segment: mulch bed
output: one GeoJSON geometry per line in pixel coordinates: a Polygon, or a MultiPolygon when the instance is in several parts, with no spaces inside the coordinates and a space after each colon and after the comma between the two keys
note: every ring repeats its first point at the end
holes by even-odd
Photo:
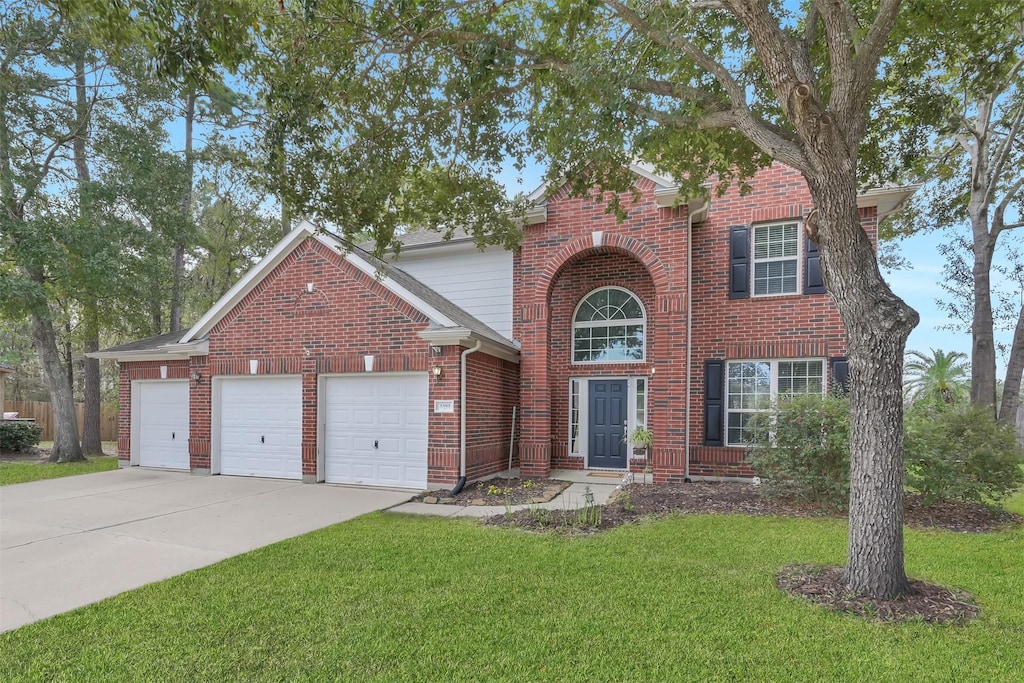
{"type": "Polygon", "coordinates": [[[896,622],[916,620],[932,623],[967,622],[978,616],[980,608],[973,603],[973,596],[917,580],[910,580],[910,589],[905,597],[893,600],[875,600],[853,594],[846,588],[842,567],[806,565],[793,565],[784,568],[777,576],[777,586],[784,591],[835,611],[850,613],[878,622],[896,622]]]}
{"type": "Polygon", "coordinates": [[[490,506],[536,504],[549,501],[571,485],[568,481],[540,478],[505,478],[498,477],[466,485],[456,496],[450,496],[450,488],[426,492],[412,499],[418,502],[461,505],[490,506]]]}
{"type": "MultiPolygon", "coordinates": [[[[779,515],[812,518],[830,517],[843,518],[844,514],[837,510],[792,502],[770,500],[762,496],[759,487],[739,482],[696,482],[688,484],[633,484],[627,486],[602,508],[599,523],[589,531],[603,531],[653,515],[681,514],[743,514],[757,516],[779,515]]],[[[1024,518],[1004,510],[973,503],[953,503],[924,507],[917,496],[908,496],[906,508],[906,523],[913,528],[943,530],[968,533],[991,532],[1024,522],[1024,518]]],[[[531,510],[521,510],[508,515],[498,515],[485,520],[488,524],[507,527],[516,527],[539,531],[551,528],[568,528],[581,531],[571,523],[577,520],[574,511],[554,510],[551,515],[540,515],[531,510]]]]}

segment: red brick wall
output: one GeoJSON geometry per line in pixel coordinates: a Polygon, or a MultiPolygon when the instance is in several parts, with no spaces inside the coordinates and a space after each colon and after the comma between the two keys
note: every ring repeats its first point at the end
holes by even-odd
{"type": "Polygon", "coordinates": [[[610,376],[617,377],[648,376],[653,365],[650,361],[659,357],[657,340],[649,336],[645,341],[645,362],[572,365],[572,323],[576,307],[593,290],[606,286],[617,286],[627,289],[639,298],[647,314],[647,331],[655,329],[659,326],[659,316],[655,306],[655,291],[652,279],[642,264],[622,254],[599,253],[585,256],[566,266],[551,291],[550,320],[549,388],[551,397],[551,442],[552,466],[556,468],[583,469],[585,459],[581,456],[570,456],[568,452],[569,414],[569,378],[574,377],[593,377],[610,376]]]}
{"type": "MultiPolygon", "coordinates": [[[[588,199],[572,199],[559,192],[549,199],[547,223],[528,227],[521,248],[514,261],[514,335],[522,341],[523,467],[526,472],[545,474],[549,467],[582,467],[581,459],[568,457],[568,377],[575,376],[648,374],[648,424],[656,434],[652,462],[657,482],[682,478],[686,470],[687,222],[686,208],[667,209],[656,206],[653,183],[638,178],[639,202],[623,194],[629,217],[623,224],[604,212],[604,204],[588,199]],[[571,316],[575,306],[588,291],[601,285],[619,285],[638,293],[648,310],[646,363],[579,367],[569,363],[571,316]],[[603,231],[601,247],[594,244],[593,231],[603,231]]],[[[728,299],[729,227],[805,216],[811,209],[810,194],[799,173],[778,164],[757,174],[750,184],[754,190],[743,197],[735,186],[712,200],[708,217],[693,230],[693,347],[690,380],[690,417],[691,475],[749,475],[744,449],[703,447],[703,370],[706,359],[813,357],[827,358],[846,355],[845,335],[838,313],[829,294],[780,296],[733,300],[728,299]]],[[[873,240],[876,236],[875,209],[861,211],[863,224],[873,240]]]]}
{"type": "Polygon", "coordinates": [[[512,413],[519,400],[519,368],[517,364],[476,351],[467,357],[467,478],[472,480],[507,469],[512,428],[512,413]]]}

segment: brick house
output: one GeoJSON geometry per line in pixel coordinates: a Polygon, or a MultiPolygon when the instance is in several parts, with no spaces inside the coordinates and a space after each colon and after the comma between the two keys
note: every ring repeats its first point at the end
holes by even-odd
{"type": "MultiPolygon", "coordinates": [[[[655,481],[753,475],[745,459],[746,421],[782,393],[820,393],[846,378],[846,341],[838,312],[824,288],[816,246],[803,233],[802,220],[812,208],[806,185],[797,172],[777,164],[758,173],[745,196],[735,188],[711,200],[682,197],[672,182],[641,163],[632,166],[640,199],[623,198],[629,217],[620,223],[599,200],[570,198],[563,189],[543,187],[534,192],[519,250],[478,249],[467,235],[444,241],[436,233],[408,233],[397,262],[381,262],[306,223],[299,225],[189,330],[106,349],[92,355],[120,361],[119,456],[122,464],[187,469],[195,473],[244,475],[413,488],[454,484],[463,475],[472,480],[506,469],[512,452],[524,475],[544,476],[554,469],[640,470],[651,466],[655,481]],[[623,438],[635,426],[646,426],[655,434],[651,452],[637,456],[623,438]],[[513,408],[518,415],[513,449],[513,408]]],[[[880,220],[900,207],[914,187],[871,190],[857,198],[863,227],[874,240],[880,220]]]]}

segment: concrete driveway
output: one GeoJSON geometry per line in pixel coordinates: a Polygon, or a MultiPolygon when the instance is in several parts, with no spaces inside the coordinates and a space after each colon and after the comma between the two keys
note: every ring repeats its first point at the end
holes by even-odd
{"type": "Polygon", "coordinates": [[[0,631],[5,631],[270,544],[406,501],[413,493],[263,479],[219,476],[192,476],[187,473],[134,468],[0,487],[0,631]]]}

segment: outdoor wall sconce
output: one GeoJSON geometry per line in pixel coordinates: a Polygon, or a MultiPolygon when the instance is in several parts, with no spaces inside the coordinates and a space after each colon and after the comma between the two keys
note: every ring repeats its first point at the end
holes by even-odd
{"type": "Polygon", "coordinates": [[[375,355],[364,355],[364,370],[367,372],[373,372],[374,368],[375,355]]]}
{"type": "Polygon", "coordinates": [[[440,381],[443,376],[443,368],[440,366],[433,366],[432,371],[433,375],[436,381],[440,381]]]}
{"type": "Polygon", "coordinates": [[[196,384],[200,384],[201,382],[201,375],[198,371],[194,371],[193,373],[192,371],[191,377],[192,381],[196,384]]]}
{"type": "Polygon", "coordinates": [[[163,379],[167,379],[168,373],[168,366],[164,365],[161,365],[159,369],[160,373],[160,378],[163,379]]]}
{"type": "Polygon", "coordinates": [[[311,282],[306,284],[306,289],[307,293],[313,293],[315,290],[315,284],[311,282]]]}
{"type": "Polygon", "coordinates": [[[250,374],[254,375],[258,373],[259,361],[258,359],[250,359],[249,364],[250,374]]]}

